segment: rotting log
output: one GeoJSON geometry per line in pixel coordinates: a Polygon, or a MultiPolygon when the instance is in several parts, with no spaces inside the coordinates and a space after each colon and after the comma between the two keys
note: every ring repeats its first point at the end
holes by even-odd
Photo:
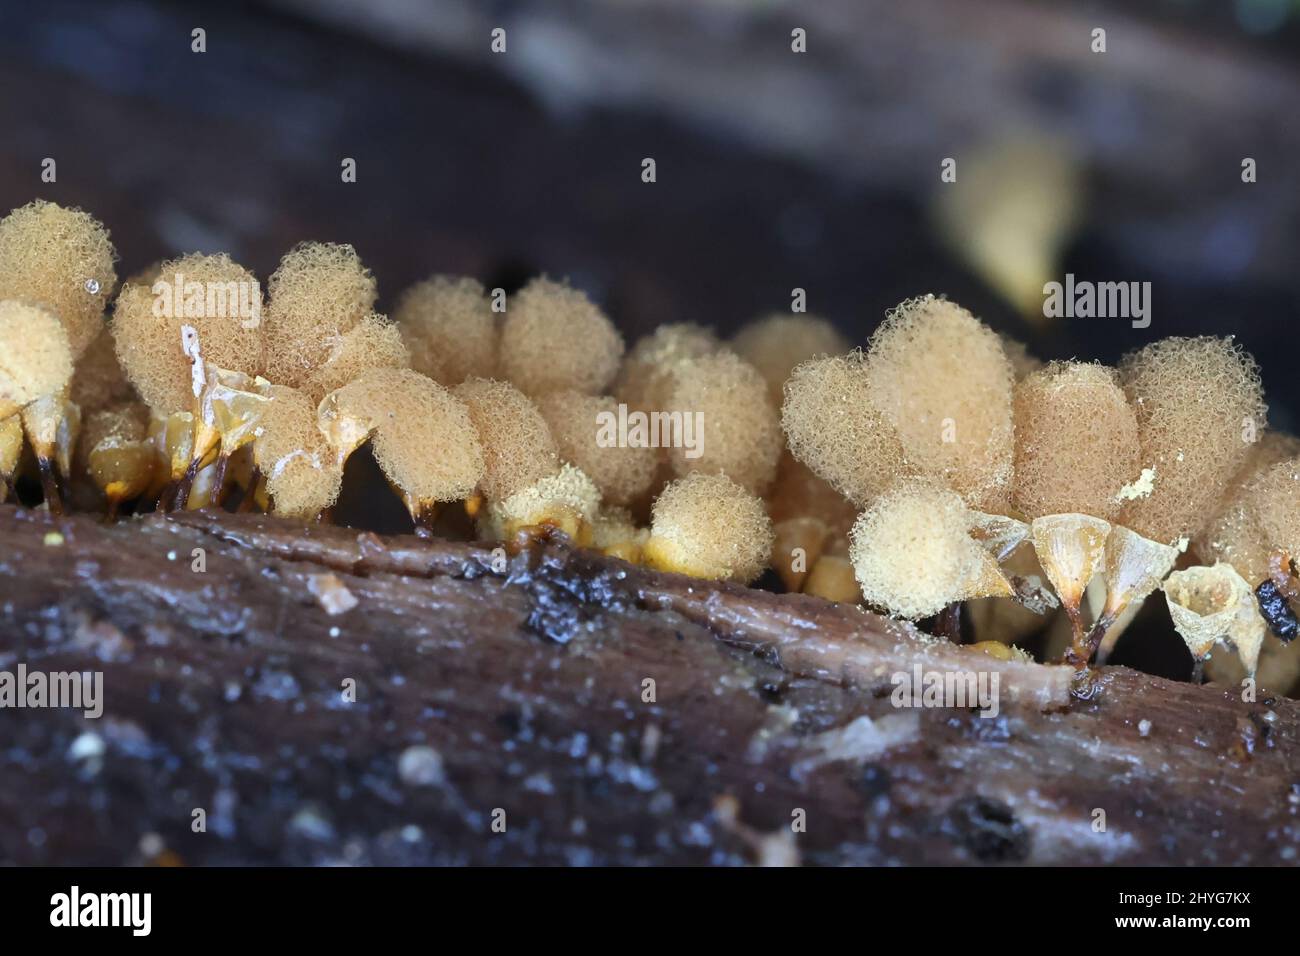
{"type": "Polygon", "coordinates": [[[852,607],[663,575],[549,541],[506,560],[480,545],[294,524],[273,517],[203,513],[126,520],[116,525],[0,505],[0,670],[103,671],[105,708],[98,721],[69,709],[0,709],[0,861],[18,863],[744,863],[795,855],[804,863],[1020,863],[1261,864],[1293,862],[1300,844],[1300,703],[1263,696],[1251,704],[1221,687],[1174,683],[1121,668],[1107,668],[1096,700],[1069,701],[1064,669],[995,660],[852,607]],[[989,719],[970,709],[896,709],[890,699],[892,672],[923,669],[998,671],[1001,711],[989,719]],[[767,842],[755,836],[788,833],[800,810],[807,831],[767,842]],[[716,809],[722,796],[735,798],[740,826],[716,809]],[[326,606],[350,594],[356,607],[331,615],[326,606]]]}

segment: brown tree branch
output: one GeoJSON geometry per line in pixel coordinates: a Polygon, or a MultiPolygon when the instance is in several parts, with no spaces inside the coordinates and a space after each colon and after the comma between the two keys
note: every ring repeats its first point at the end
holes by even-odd
{"type": "Polygon", "coordinates": [[[0,861],[110,864],[156,858],[195,864],[247,862],[499,863],[738,863],[760,858],[752,833],[787,834],[802,810],[807,829],[784,842],[808,863],[1289,863],[1298,840],[1300,705],[1285,699],[1245,703],[1224,688],[1173,683],[1120,668],[1107,669],[1097,700],[1070,703],[1064,669],[994,660],[852,607],[658,574],[552,542],[501,563],[483,546],[297,525],[268,517],[201,513],[104,525],[85,515],[62,518],[0,506],[0,670],[102,670],[105,715],[94,721],[73,710],[0,710],[7,742],[0,754],[0,861]],[[978,670],[1000,676],[1000,713],[991,719],[967,709],[898,710],[890,703],[891,675],[917,662],[927,671],[978,670]],[[714,809],[723,795],[738,801],[740,828],[714,809]],[[206,832],[193,832],[194,810],[204,809],[206,832]],[[505,811],[505,833],[492,832],[495,810],[505,811]],[[347,680],[355,681],[355,703],[342,699],[347,680]]]}

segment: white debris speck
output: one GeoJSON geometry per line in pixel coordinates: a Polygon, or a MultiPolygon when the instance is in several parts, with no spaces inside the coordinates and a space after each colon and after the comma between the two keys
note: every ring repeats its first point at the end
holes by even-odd
{"type": "Polygon", "coordinates": [[[181,325],[181,350],[191,362],[191,384],[192,394],[197,398],[202,394],[206,381],[206,363],[202,354],[200,339],[197,329],[190,325],[181,325]]]}
{"type": "Polygon", "coordinates": [[[175,561],[177,556],[175,551],[169,551],[167,554],[167,559],[170,561],[175,561]]]}
{"type": "Polygon", "coordinates": [[[290,821],[288,826],[291,833],[311,839],[327,842],[334,840],[335,832],[333,825],[321,809],[314,805],[308,804],[299,809],[290,821]]]}
{"type": "Polygon", "coordinates": [[[787,705],[773,705],[768,707],[763,722],[750,739],[745,758],[752,763],[761,762],[772,747],[781,741],[798,720],[800,711],[787,705]]]}
{"type": "Polygon", "coordinates": [[[1140,736],[1145,738],[1149,735],[1152,725],[1151,721],[1148,719],[1141,719],[1138,724],[1138,729],[1140,736]]]}
{"type": "Polygon", "coordinates": [[[106,749],[103,739],[97,733],[88,731],[81,734],[73,741],[68,750],[68,757],[75,761],[79,761],[102,757],[106,749]]]}
{"type": "Polygon", "coordinates": [[[147,858],[153,858],[159,856],[166,848],[165,842],[159,834],[150,832],[143,835],[140,839],[138,846],[139,851],[141,855],[147,858]]]}
{"type": "Polygon", "coordinates": [[[556,791],[548,773],[540,772],[530,776],[523,781],[523,788],[527,791],[547,795],[553,795],[556,791]]]}
{"type": "Polygon", "coordinates": [[[323,609],[330,615],[342,614],[357,606],[358,600],[335,573],[308,575],[308,588],[323,609]]]}
{"type": "Polygon", "coordinates": [[[797,867],[801,865],[801,860],[793,831],[779,830],[777,832],[759,837],[755,844],[756,864],[760,867],[797,867]]]}
{"type": "Polygon", "coordinates": [[[65,541],[64,535],[56,531],[50,531],[45,534],[43,540],[44,545],[48,547],[59,547],[63,545],[65,541]]]}
{"type": "Polygon", "coordinates": [[[1116,495],[1115,500],[1120,502],[1148,497],[1153,491],[1156,475],[1155,467],[1143,469],[1139,477],[1134,481],[1123,486],[1116,495]]]}
{"type": "Polygon", "coordinates": [[[662,735],[658,726],[650,723],[643,732],[640,744],[640,758],[642,763],[648,764],[654,761],[662,735]]]}
{"type": "Polygon", "coordinates": [[[874,721],[864,714],[840,728],[829,730],[808,738],[804,745],[811,754],[794,768],[797,776],[826,764],[842,761],[861,763],[880,756],[894,748],[908,745],[918,740],[920,735],[919,716],[914,711],[902,714],[889,714],[874,721]]]}
{"type": "Polygon", "coordinates": [[[329,636],[332,638],[337,638],[340,634],[340,629],[336,626],[332,626],[329,630],[329,636]]]}
{"type": "Polygon", "coordinates": [[[434,748],[424,745],[416,745],[408,748],[399,756],[398,771],[400,779],[406,784],[414,786],[440,786],[445,780],[441,756],[434,748]]]}

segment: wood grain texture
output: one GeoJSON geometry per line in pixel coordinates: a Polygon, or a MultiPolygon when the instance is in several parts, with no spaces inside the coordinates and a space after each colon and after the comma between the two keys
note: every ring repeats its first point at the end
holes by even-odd
{"type": "Polygon", "coordinates": [[[3,505],[0,509],[0,669],[103,670],[106,704],[97,722],[70,710],[0,710],[0,861],[116,864],[154,857],[159,835],[170,860],[191,863],[748,863],[760,858],[754,835],[788,832],[794,810],[804,810],[808,828],[792,842],[802,863],[1293,863],[1300,834],[1300,705],[1287,699],[1246,704],[1221,688],[1173,683],[1120,668],[1107,669],[1096,701],[1068,702],[1062,669],[997,662],[856,608],[658,574],[552,542],[515,556],[499,574],[486,547],[223,514],[147,517],[107,527],[88,515],[62,518],[3,505]],[[930,670],[998,668],[1003,695],[997,718],[955,709],[899,710],[891,706],[889,675],[918,661],[930,670]],[[330,616],[313,593],[330,574],[358,600],[352,611],[330,616]],[[741,828],[714,811],[721,796],[736,798],[741,828]],[[207,833],[190,832],[195,807],[207,813],[207,833]],[[506,833],[490,832],[495,808],[506,811],[506,833]],[[341,685],[356,680],[357,702],[343,703],[341,685]],[[645,678],[655,680],[656,702],[642,702],[645,678]],[[1106,832],[1092,829],[1096,807],[1106,811],[1106,832]],[[206,571],[191,570],[195,548],[203,549],[206,571]],[[72,746],[86,732],[99,746],[72,746]]]}

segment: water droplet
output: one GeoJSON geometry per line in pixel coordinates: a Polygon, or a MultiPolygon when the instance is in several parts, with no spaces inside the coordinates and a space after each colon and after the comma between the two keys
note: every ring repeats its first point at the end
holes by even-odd
{"type": "Polygon", "coordinates": [[[101,286],[98,280],[93,278],[85,280],[85,288],[88,293],[92,295],[95,295],[99,293],[101,286]]]}

